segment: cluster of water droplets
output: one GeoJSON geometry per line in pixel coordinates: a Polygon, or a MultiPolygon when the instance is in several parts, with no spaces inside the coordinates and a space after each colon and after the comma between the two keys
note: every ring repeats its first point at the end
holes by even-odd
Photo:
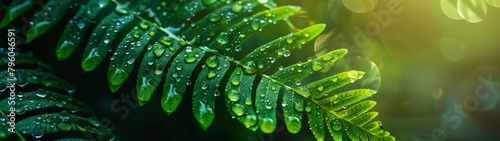
{"type": "Polygon", "coordinates": [[[257,116],[253,108],[253,103],[252,99],[251,94],[253,83],[255,76],[245,75],[241,69],[237,68],[233,73],[226,87],[226,96],[227,96],[226,100],[230,113],[234,113],[233,118],[239,119],[247,128],[251,128],[256,127],[257,121],[257,116]]]}
{"type": "Polygon", "coordinates": [[[87,27],[95,23],[94,17],[105,7],[109,6],[109,0],[94,0],[96,1],[91,1],[85,5],[84,4],[77,13],[69,22],[66,28],[62,38],[61,37],[62,42],[58,43],[58,49],[56,49],[58,58],[62,59],[66,59],[68,57],[72,54],[74,50],[81,41],[81,39],[86,31],[87,27]]]}

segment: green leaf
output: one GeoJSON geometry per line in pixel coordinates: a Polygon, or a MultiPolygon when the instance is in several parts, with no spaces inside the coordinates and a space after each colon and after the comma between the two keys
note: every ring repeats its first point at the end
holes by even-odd
{"type": "MultiPolygon", "coordinates": [[[[74,93],[74,87],[69,83],[41,69],[23,69],[28,68],[39,67],[46,64],[29,54],[17,53],[17,57],[21,60],[25,60],[29,59],[34,62],[42,62],[40,63],[24,63],[13,71],[11,70],[3,70],[0,74],[4,81],[1,81],[0,84],[7,88],[1,91],[8,89],[12,92],[16,92],[15,96],[7,97],[0,100],[0,121],[10,120],[12,115],[22,115],[15,118],[15,128],[12,129],[18,140],[26,140],[23,136],[30,136],[44,140],[43,136],[46,134],[58,133],[65,134],[72,132],[80,132],[86,135],[96,136],[106,140],[114,138],[114,134],[94,117],[85,117],[82,115],[95,115],[88,105],[70,96],[61,94],[43,88],[47,88],[57,90],[65,90],[69,93],[74,93]],[[38,90],[26,92],[25,85],[30,85],[28,89],[36,89],[38,90]],[[53,110],[63,110],[58,113],[46,113],[54,111],[53,110]],[[13,87],[12,84],[16,84],[20,87],[13,87]],[[64,110],[70,110],[71,114],[70,113],[64,110]]],[[[9,137],[13,134],[6,128],[10,128],[6,121],[0,124],[0,140],[11,139],[15,137],[9,137]]],[[[70,138],[74,135],[63,136],[68,140],[86,140],[80,139],[70,138]]],[[[9,56],[0,54],[1,60],[5,60],[9,56]]]]}
{"type": "MultiPolygon", "coordinates": [[[[65,91],[72,94],[75,89],[75,87],[68,82],[60,78],[49,73],[37,70],[20,69],[16,69],[15,71],[15,75],[14,80],[18,86],[23,87],[29,84],[30,85],[37,85],[56,89],[65,91]]],[[[0,78],[3,78],[0,82],[0,86],[6,86],[10,85],[12,81],[9,81],[13,78],[11,78],[12,74],[7,70],[0,72],[0,78]]]]}
{"type": "Polygon", "coordinates": [[[94,69],[98,66],[107,54],[109,52],[110,46],[113,41],[120,30],[127,24],[133,20],[133,15],[129,14],[130,15],[118,16],[117,14],[113,13],[100,22],[98,26],[94,30],[85,49],[85,50],[81,64],[82,68],[86,71],[90,71],[94,69]]]}
{"type": "MultiPolygon", "coordinates": [[[[156,90],[163,77],[164,71],[168,67],[161,102],[162,107],[168,115],[176,110],[184,94],[193,82],[193,114],[203,129],[208,129],[215,115],[214,102],[223,81],[227,82],[224,90],[226,105],[230,115],[249,129],[254,131],[259,128],[265,133],[272,133],[276,127],[276,110],[280,91],[284,91],[283,101],[281,102],[288,131],[292,133],[298,133],[302,125],[302,115],[305,108],[312,131],[317,140],[324,140],[324,122],[334,139],[341,140],[344,132],[353,140],[396,140],[389,133],[380,128],[380,122],[371,122],[378,113],[369,111],[374,107],[375,101],[364,100],[374,94],[376,90],[371,90],[359,88],[338,93],[331,92],[362,78],[364,72],[352,70],[327,77],[305,85],[298,85],[307,77],[325,68],[332,66],[347,53],[347,49],[338,49],[317,58],[287,66],[279,66],[279,70],[271,75],[265,74],[279,58],[291,56],[291,50],[298,49],[303,45],[317,37],[325,28],[325,24],[317,24],[279,38],[253,49],[250,53],[240,52],[251,35],[280,20],[285,21],[291,29],[296,29],[287,18],[299,12],[300,6],[280,6],[271,0],[250,0],[234,1],[202,0],[184,1],[180,0],[168,1],[149,0],[145,1],[109,0],[114,6],[100,5],[108,1],[93,0],[84,5],[73,5],[81,8],[67,26],[62,37],[59,41],[56,53],[61,60],[68,58],[74,51],[87,30],[91,27],[89,21],[95,18],[99,23],[93,30],[85,49],[81,64],[84,71],[91,71],[99,65],[109,52],[114,50],[108,70],[109,86],[113,92],[119,89],[133,71],[136,61],[141,61],[137,77],[137,94],[140,105],[144,105],[156,90]],[[116,39],[119,32],[128,32],[124,39],[116,39]],[[239,60],[234,54],[238,52],[244,58],[239,60]],[[141,57],[145,46],[149,46],[142,59],[141,57]],[[269,10],[260,10],[259,5],[269,8],[269,10]],[[134,29],[132,23],[142,23],[134,29]],[[116,49],[112,44],[120,42],[116,49]],[[156,37],[157,32],[161,34],[162,38],[156,37]],[[80,28],[79,23],[86,23],[80,28]],[[89,16],[84,13],[94,13],[89,16]],[[309,104],[304,106],[304,100],[309,104]],[[255,93],[255,100],[251,99],[255,93]],[[258,86],[252,86],[258,82],[258,86]]],[[[33,28],[46,30],[60,21],[41,17],[33,28]]],[[[21,81],[28,81],[28,78],[20,77],[21,81]]],[[[38,36],[38,31],[34,37],[38,36]]]]}
{"type": "Polygon", "coordinates": [[[295,94],[294,93],[293,91],[289,90],[285,90],[285,92],[283,98],[282,105],[285,124],[287,128],[287,129],[290,133],[295,134],[299,132],[301,128],[302,124],[302,112],[304,108],[304,102],[303,98],[295,94]]]}
{"type": "Polygon", "coordinates": [[[167,78],[164,85],[164,89],[162,97],[161,104],[166,113],[170,114],[175,111],[177,107],[180,103],[183,95],[186,89],[186,86],[195,68],[199,62],[201,58],[205,55],[205,51],[198,48],[195,48],[188,46],[178,55],[174,58],[173,62],[168,71],[167,78]]]}
{"type": "MultiPolygon", "coordinates": [[[[132,71],[134,67],[135,63],[138,59],[139,55],[143,52],[144,48],[148,43],[150,39],[154,37],[157,33],[157,29],[155,27],[151,27],[148,23],[142,22],[127,34],[125,38],[120,43],[115,51],[111,56],[111,60],[110,65],[108,71],[108,78],[110,86],[116,86],[119,88],[128,77],[132,71]]],[[[112,92],[115,92],[117,89],[112,89],[112,92]]]]}
{"type": "Polygon", "coordinates": [[[311,130],[318,141],[323,141],[325,135],[324,130],[325,132],[324,127],[323,111],[320,106],[314,105],[313,105],[310,103],[308,103],[308,107],[305,107],[312,109],[307,113],[308,115],[309,123],[311,130]]]}
{"type": "Polygon", "coordinates": [[[100,123],[97,119],[93,117],[89,118],[86,118],[74,115],[66,111],[63,111],[59,113],[49,113],[28,117],[23,119],[16,123],[16,127],[24,127],[22,128],[17,128],[19,132],[29,133],[36,136],[40,136],[46,134],[61,132],[75,131],[82,132],[86,132],[95,134],[106,137],[109,139],[115,136],[110,130],[106,128],[100,128],[105,126],[100,123]]]}
{"type": "Polygon", "coordinates": [[[56,55],[59,60],[65,60],[72,55],[76,48],[77,48],[87,32],[89,28],[94,21],[93,21],[99,13],[109,6],[109,0],[93,0],[86,2],[88,3],[82,6],[82,7],[76,14],[69,22],[66,26],[64,31],[62,35],[57,44],[56,51],[56,55]]]}
{"type": "Polygon", "coordinates": [[[341,127],[341,123],[338,119],[337,121],[336,118],[334,115],[330,114],[325,114],[325,119],[326,125],[330,133],[334,140],[338,141],[342,141],[343,140],[342,135],[341,127]]]}
{"type": "Polygon", "coordinates": [[[72,9],[72,5],[77,2],[70,0],[62,0],[58,1],[52,0],[46,3],[41,10],[36,13],[35,14],[35,19],[31,22],[33,22],[31,26],[27,31],[27,42],[30,42],[39,36],[43,34],[58,23],[63,17],[67,12],[68,10],[72,9]]]}
{"type": "Polygon", "coordinates": [[[259,84],[257,90],[255,104],[256,102],[256,110],[258,114],[259,122],[259,126],[261,130],[265,133],[270,133],[274,132],[277,123],[276,116],[276,105],[280,88],[282,87],[268,78],[262,78],[262,79],[259,84]]]}
{"type": "MultiPolygon", "coordinates": [[[[218,89],[220,82],[228,69],[229,69],[229,61],[228,61],[217,56],[212,56],[207,58],[197,78],[194,86],[193,95],[193,113],[195,117],[198,121],[202,127],[205,131],[210,125],[215,115],[215,100],[216,96],[221,95],[218,89]]],[[[231,97],[231,100],[236,100],[236,97],[231,97]]]]}
{"type": "MultiPolygon", "coordinates": [[[[296,33],[292,33],[286,36],[281,37],[265,44],[259,47],[244,57],[244,58],[239,61],[243,63],[251,62],[251,61],[258,65],[258,71],[263,72],[267,70],[276,60],[282,57],[290,57],[285,53],[291,50],[296,49],[302,45],[313,39],[317,36],[324,30],[325,26],[324,24],[318,24],[304,29],[296,33]]],[[[314,70],[317,71],[319,70],[314,70]]]]}
{"type": "Polygon", "coordinates": [[[226,104],[229,112],[231,116],[235,117],[246,127],[254,131],[258,128],[257,123],[257,117],[254,107],[253,109],[252,91],[253,83],[256,76],[252,75],[244,74],[241,68],[237,67],[233,72],[230,77],[226,86],[225,92],[226,96],[226,104]]]}
{"type": "MultiPolygon", "coordinates": [[[[28,112],[39,109],[54,107],[66,108],[68,109],[77,110],[83,112],[88,113],[93,115],[94,113],[89,106],[86,105],[82,102],[71,97],[53,92],[42,89],[38,89],[38,90],[30,92],[24,93],[20,93],[17,95],[22,95],[22,100],[15,101],[15,113],[20,114],[28,112]]],[[[0,100],[1,110],[5,111],[9,111],[9,108],[12,107],[9,103],[10,103],[8,98],[0,100]]]]}
{"type": "Polygon", "coordinates": [[[2,20],[0,22],[0,28],[3,28],[8,25],[8,24],[24,14],[30,9],[32,8],[36,1],[37,0],[14,0],[11,4],[7,9],[8,9],[3,16],[2,20]]]}
{"type": "Polygon", "coordinates": [[[151,97],[155,91],[160,82],[165,69],[169,61],[174,55],[175,53],[180,47],[179,43],[168,36],[164,36],[158,41],[153,45],[149,47],[142,61],[138,71],[137,86],[137,94],[139,105],[143,105],[148,102],[151,97]]]}

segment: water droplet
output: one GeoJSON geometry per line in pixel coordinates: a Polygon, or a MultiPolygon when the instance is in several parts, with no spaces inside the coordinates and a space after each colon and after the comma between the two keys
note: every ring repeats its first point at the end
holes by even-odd
{"type": "Polygon", "coordinates": [[[330,122],[332,129],[337,130],[337,131],[341,129],[341,123],[337,120],[333,120],[332,122],[331,120],[331,124],[330,122]]]}
{"type": "Polygon", "coordinates": [[[218,14],[212,14],[210,18],[211,23],[212,22],[216,22],[220,21],[222,17],[218,14]]]}
{"type": "Polygon", "coordinates": [[[219,61],[216,56],[212,56],[212,57],[207,58],[206,62],[205,60],[206,65],[210,68],[216,68],[219,63],[219,61]]]}
{"type": "Polygon", "coordinates": [[[358,75],[359,74],[355,71],[352,71],[348,72],[348,77],[353,79],[357,79],[358,75]]]}
{"type": "Polygon", "coordinates": [[[132,64],[135,62],[135,58],[129,58],[127,62],[127,63],[131,65],[132,64]]]}
{"type": "Polygon", "coordinates": [[[252,25],[251,25],[253,30],[259,30],[260,26],[260,22],[259,24],[258,20],[254,20],[252,23],[252,25]]]}
{"type": "Polygon", "coordinates": [[[210,79],[212,79],[216,77],[216,73],[213,71],[209,71],[207,74],[207,78],[210,79]]]}
{"type": "Polygon", "coordinates": [[[310,36],[309,32],[305,32],[307,33],[304,33],[304,37],[306,37],[306,38],[310,36]]]}
{"type": "Polygon", "coordinates": [[[274,107],[271,105],[266,103],[265,108],[269,110],[270,110],[274,107]]]}
{"type": "Polygon", "coordinates": [[[239,116],[242,116],[246,111],[245,107],[243,105],[239,104],[233,104],[231,108],[234,113],[239,116]]]}
{"type": "Polygon", "coordinates": [[[286,41],[288,44],[292,44],[294,39],[294,35],[293,37],[291,33],[290,35],[286,37],[286,41]]]}
{"type": "Polygon", "coordinates": [[[214,94],[215,98],[216,97],[220,96],[220,94],[219,90],[216,90],[214,94]]]}
{"type": "Polygon", "coordinates": [[[229,41],[230,40],[229,37],[228,33],[224,32],[220,33],[216,38],[217,42],[222,45],[227,44],[229,41]]]}
{"type": "Polygon", "coordinates": [[[208,84],[205,80],[204,82],[202,82],[201,90],[202,88],[202,90],[206,90],[208,88],[208,84]]]}
{"type": "MultiPolygon", "coordinates": [[[[186,52],[190,53],[191,52],[193,51],[193,48],[191,47],[186,47],[186,52]]],[[[172,50],[170,51],[175,51],[175,48],[174,50],[170,49],[172,50]]]]}
{"type": "Polygon", "coordinates": [[[33,137],[38,139],[43,137],[44,134],[31,134],[33,137]]]}
{"type": "Polygon", "coordinates": [[[240,98],[239,92],[238,91],[233,89],[234,90],[230,90],[228,93],[228,99],[231,101],[235,102],[239,100],[240,98]]]}
{"type": "Polygon", "coordinates": [[[248,115],[244,118],[242,120],[243,124],[247,127],[249,127],[254,126],[257,122],[257,117],[255,115],[251,114],[248,115]]]}
{"type": "Polygon", "coordinates": [[[67,92],[68,94],[72,94],[76,91],[75,88],[70,88],[72,89],[68,89],[67,92]]]}
{"type": "Polygon", "coordinates": [[[232,85],[235,86],[239,86],[240,84],[240,80],[238,79],[232,79],[231,82],[232,85]]]}
{"type": "Polygon", "coordinates": [[[322,86],[320,86],[318,87],[317,88],[318,91],[323,91],[324,89],[324,87],[322,86]]]}
{"type": "Polygon", "coordinates": [[[170,37],[166,36],[165,36],[160,39],[160,43],[166,46],[171,46],[172,44],[172,39],[170,37]]]}
{"type": "Polygon", "coordinates": [[[47,95],[46,91],[43,90],[43,89],[39,89],[34,92],[36,96],[41,98],[45,98],[47,95]]]}
{"type": "Polygon", "coordinates": [[[249,106],[252,105],[252,99],[251,98],[247,98],[246,100],[245,98],[245,104],[249,106]]]}
{"type": "Polygon", "coordinates": [[[303,105],[303,104],[295,102],[293,103],[294,109],[298,112],[302,112],[304,108],[303,105]]]}
{"type": "Polygon", "coordinates": [[[298,86],[302,85],[301,84],[301,81],[299,80],[298,80],[294,83],[298,86]]]}
{"type": "Polygon", "coordinates": [[[153,50],[154,55],[158,58],[160,58],[163,54],[165,52],[165,48],[162,47],[162,46],[155,44],[153,50]]]}
{"type": "Polygon", "coordinates": [[[310,106],[306,106],[305,108],[306,112],[311,112],[312,108],[310,106]]]}
{"type": "Polygon", "coordinates": [[[289,50],[285,50],[283,56],[285,57],[289,57],[291,55],[291,51],[289,50]]]}
{"type": "Polygon", "coordinates": [[[196,61],[197,59],[194,54],[190,54],[185,58],[185,62],[188,63],[192,63],[196,61]]]}
{"type": "Polygon", "coordinates": [[[85,26],[85,24],[81,22],[80,21],[77,25],[79,29],[83,29],[85,26]]]}
{"type": "MultiPolygon", "coordinates": [[[[72,126],[69,122],[68,119],[70,117],[63,117],[65,118],[61,118],[61,120],[56,126],[59,130],[63,131],[67,131],[71,130],[72,126]]],[[[62,117],[62,113],[61,111],[61,115],[62,117]]]]}
{"type": "Polygon", "coordinates": [[[271,133],[275,130],[276,124],[275,120],[274,120],[270,118],[262,118],[259,123],[260,126],[262,131],[265,133],[271,133]]]}
{"type": "Polygon", "coordinates": [[[241,2],[240,2],[237,4],[233,5],[232,10],[234,13],[238,13],[242,11],[243,7],[241,4],[241,2]]]}
{"type": "Polygon", "coordinates": [[[313,71],[319,71],[323,69],[324,68],[322,63],[321,63],[317,61],[313,61],[312,63],[312,67],[313,71]]]}
{"type": "Polygon", "coordinates": [[[16,104],[15,108],[15,112],[19,114],[19,115],[24,113],[26,111],[26,107],[23,103],[20,103],[16,104]]]}

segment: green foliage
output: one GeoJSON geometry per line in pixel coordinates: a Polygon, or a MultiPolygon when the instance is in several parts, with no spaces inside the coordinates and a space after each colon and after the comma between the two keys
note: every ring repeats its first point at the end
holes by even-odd
{"type": "MultiPolygon", "coordinates": [[[[280,66],[279,71],[269,74],[267,70],[281,57],[289,57],[291,52],[317,37],[325,28],[325,24],[317,24],[274,40],[255,49],[240,59],[235,59],[235,54],[243,50],[241,44],[251,35],[262,30],[267,26],[283,20],[290,24],[288,18],[301,10],[298,6],[278,6],[271,0],[243,0],[239,1],[221,0],[174,0],[170,1],[144,0],[129,1],[123,0],[90,0],[85,3],[77,1],[59,3],[52,0],[39,12],[28,33],[28,42],[45,32],[59,22],[61,14],[45,18],[43,12],[49,12],[49,3],[57,3],[64,10],[73,8],[79,10],[67,24],[64,32],[58,43],[56,54],[61,61],[71,56],[88,30],[96,24],[86,45],[81,65],[85,71],[93,71],[111,51],[108,78],[111,91],[116,92],[128,78],[134,69],[138,67],[137,84],[137,95],[140,105],[146,104],[154,93],[165,75],[161,100],[161,104],[166,113],[170,114],[176,110],[188,87],[193,87],[193,114],[203,129],[209,128],[214,116],[214,103],[217,96],[223,93],[229,113],[249,129],[254,131],[260,128],[265,134],[274,132],[277,122],[276,115],[279,95],[284,95],[281,103],[284,113],[285,123],[289,132],[296,133],[300,132],[304,108],[307,115],[311,129],[317,140],[323,140],[325,135],[325,124],[334,140],[342,140],[342,128],[352,140],[395,140],[395,138],[381,128],[378,121],[371,122],[378,113],[368,111],[375,105],[374,101],[364,99],[376,93],[374,90],[356,89],[337,94],[327,94],[334,90],[361,79],[364,73],[359,71],[349,71],[328,77],[306,85],[298,86],[301,80],[327,67],[331,67],[347,53],[346,49],[334,50],[320,57],[285,67],[280,66]],[[255,11],[259,6],[265,6],[269,10],[255,11]],[[123,39],[118,39],[119,33],[127,33],[123,39]],[[106,15],[100,19],[95,15],[106,15]],[[227,82],[224,86],[219,86],[223,82],[227,82]],[[191,83],[190,78],[197,78],[191,83]],[[259,86],[252,86],[257,81],[259,86]]],[[[14,17],[25,11],[18,10],[14,17]]],[[[10,7],[16,7],[15,3],[10,7]]]]}
{"type": "MultiPolygon", "coordinates": [[[[24,140],[27,138],[40,138],[45,135],[58,133],[63,134],[70,134],[73,132],[80,132],[92,136],[96,135],[106,139],[113,139],[115,135],[94,117],[88,117],[83,115],[95,116],[91,108],[82,102],[66,94],[74,93],[74,87],[66,81],[57,77],[46,71],[51,69],[44,63],[33,57],[32,55],[16,53],[16,68],[14,72],[15,77],[11,79],[10,70],[1,70],[0,75],[1,80],[0,85],[5,89],[1,90],[2,95],[8,95],[11,91],[10,85],[14,83],[15,97],[6,97],[0,100],[1,119],[0,128],[0,140],[4,140],[12,137],[12,133],[7,130],[11,127],[7,122],[11,120],[7,115],[15,114],[15,131],[18,136],[19,140],[24,140]],[[79,115],[77,112],[84,113],[79,115]]],[[[0,55],[1,59],[0,64],[2,67],[7,68],[8,57],[6,50],[1,50],[0,55]]],[[[61,140],[89,140],[84,136],[74,136],[79,138],[67,138],[71,136],[54,137],[61,140]]]]}

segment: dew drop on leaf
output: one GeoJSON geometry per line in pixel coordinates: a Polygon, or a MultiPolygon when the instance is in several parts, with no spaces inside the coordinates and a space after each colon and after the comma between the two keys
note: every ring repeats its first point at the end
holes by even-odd
{"type": "Polygon", "coordinates": [[[210,79],[212,79],[216,77],[216,73],[213,71],[209,71],[207,74],[207,78],[210,79]]]}
{"type": "Polygon", "coordinates": [[[127,62],[129,64],[133,64],[135,62],[135,58],[129,58],[127,62]]]}
{"type": "Polygon", "coordinates": [[[235,102],[239,100],[240,98],[239,92],[238,91],[233,89],[234,90],[230,90],[228,93],[228,99],[231,101],[235,102]]]}
{"type": "Polygon", "coordinates": [[[252,99],[251,98],[247,98],[246,100],[245,98],[245,104],[249,106],[252,105],[252,99]]]}
{"type": "Polygon", "coordinates": [[[218,14],[212,14],[210,18],[211,23],[212,22],[216,22],[220,21],[222,17],[218,14]]]}
{"type": "Polygon", "coordinates": [[[243,105],[239,104],[233,104],[231,108],[234,113],[239,116],[242,116],[246,111],[245,107],[243,105]]]}
{"type": "Polygon", "coordinates": [[[43,89],[39,89],[35,91],[35,94],[37,97],[44,98],[48,95],[47,94],[43,89]]]}
{"type": "Polygon", "coordinates": [[[251,26],[253,30],[259,30],[260,26],[260,22],[259,24],[258,20],[255,20],[253,21],[251,26]]]}
{"type": "Polygon", "coordinates": [[[188,63],[194,63],[197,59],[194,54],[190,54],[185,58],[185,62],[188,63]]]}
{"type": "Polygon", "coordinates": [[[234,5],[233,4],[232,10],[234,13],[238,13],[242,11],[243,7],[240,3],[242,2],[239,3],[234,5]]]}
{"type": "Polygon", "coordinates": [[[220,94],[219,90],[216,90],[214,94],[215,98],[216,97],[220,96],[220,94]]]}
{"type": "Polygon", "coordinates": [[[341,123],[337,120],[333,120],[332,122],[331,120],[331,125],[332,129],[337,130],[337,131],[341,129],[341,123]]]}
{"type": "Polygon", "coordinates": [[[269,118],[264,118],[260,120],[259,124],[261,128],[261,130],[265,133],[272,133],[274,131],[275,127],[275,121],[273,119],[269,118]]]}
{"type": "Polygon", "coordinates": [[[257,122],[257,118],[254,114],[250,114],[248,115],[244,118],[242,120],[243,124],[247,127],[249,127],[254,126],[257,122]]]}
{"type": "Polygon", "coordinates": [[[213,56],[208,58],[207,59],[205,62],[206,64],[209,68],[216,68],[219,63],[219,60],[215,57],[217,56],[213,56]]]}
{"type": "Polygon", "coordinates": [[[236,79],[232,79],[231,81],[231,85],[235,86],[239,86],[240,84],[240,80],[236,79]]]}
{"type": "Polygon", "coordinates": [[[228,33],[224,32],[220,33],[216,38],[216,40],[219,44],[223,45],[228,43],[229,41],[229,37],[228,33]]]}

